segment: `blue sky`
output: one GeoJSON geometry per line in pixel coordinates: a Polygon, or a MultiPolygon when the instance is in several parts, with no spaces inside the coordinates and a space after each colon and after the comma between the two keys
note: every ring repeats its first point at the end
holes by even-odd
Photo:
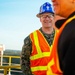
{"type": "Polygon", "coordinates": [[[44,3],[46,2],[50,2],[50,0],[0,0],[0,44],[4,44],[5,45],[5,49],[10,49],[21,50],[23,43],[24,38],[27,36],[33,31],[40,28],[41,26],[41,22],[40,24],[39,18],[36,17],[36,15],[39,11],[40,6],[44,3]]]}

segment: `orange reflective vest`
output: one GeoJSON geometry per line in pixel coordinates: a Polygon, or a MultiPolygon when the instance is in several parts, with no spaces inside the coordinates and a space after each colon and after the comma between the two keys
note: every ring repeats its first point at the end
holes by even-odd
{"type": "Polygon", "coordinates": [[[51,48],[44,37],[42,33],[38,30],[34,31],[34,32],[30,34],[30,36],[32,43],[32,52],[30,57],[31,71],[32,71],[34,75],[47,75],[47,70],[48,68],[47,67],[48,63],[51,59],[52,57],[51,56],[52,50],[51,52],[52,49],[51,48]]]}
{"type": "Polygon", "coordinates": [[[63,74],[59,66],[59,62],[57,49],[58,41],[61,33],[63,29],[67,24],[68,23],[72,20],[75,19],[75,16],[74,16],[70,18],[62,25],[62,27],[58,30],[57,30],[54,40],[54,41],[52,49],[52,54],[53,56],[52,61],[52,65],[50,60],[49,64],[51,67],[50,66],[47,72],[47,75],[63,75],[63,74]]]}

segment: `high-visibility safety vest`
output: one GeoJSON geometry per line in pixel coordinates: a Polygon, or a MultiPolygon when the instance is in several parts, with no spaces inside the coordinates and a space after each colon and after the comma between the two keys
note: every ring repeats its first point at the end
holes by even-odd
{"type": "Polygon", "coordinates": [[[32,43],[32,52],[30,57],[31,71],[32,71],[34,75],[47,75],[47,70],[48,68],[47,67],[48,63],[51,59],[52,57],[51,56],[52,50],[51,52],[52,48],[51,50],[52,46],[51,48],[48,43],[41,32],[38,30],[34,31],[34,32],[30,34],[30,36],[32,43]]]}
{"type": "Polygon", "coordinates": [[[63,72],[61,70],[59,66],[58,52],[57,52],[57,45],[58,45],[58,41],[62,31],[63,31],[64,28],[67,24],[68,23],[74,19],[75,19],[75,15],[73,17],[69,18],[67,21],[65,21],[61,28],[59,30],[57,30],[56,34],[54,39],[54,42],[53,41],[52,54],[53,54],[53,58],[52,58],[52,61],[49,62],[49,69],[48,68],[47,75],[63,75],[63,72]],[[53,63],[51,64],[51,62],[53,63]],[[54,68],[53,70],[52,68],[54,68]],[[51,65],[52,65],[52,66],[51,65]],[[51,67],[50,66],[51,66],[51,67]]]}

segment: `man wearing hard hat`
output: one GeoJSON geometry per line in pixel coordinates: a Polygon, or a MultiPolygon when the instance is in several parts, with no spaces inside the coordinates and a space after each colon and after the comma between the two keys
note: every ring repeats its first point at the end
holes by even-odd
{"type": "Polygon", "coordinates": [[[54,13],[52,7],[50,3],[47,2],[45,3],[40,7],[40,11],[39,12],[36,16],[39,18],[42,25],[42,27],[40,29],[36,30],[29,34],[29,36],[27,36],[24,40],[24,44],[22,48],[21,57],[21,68],[24,74],[27,75],[47,75],[48,65],[50,66],[48,63],[51,61],[52,57],[52,49],[51,49],[54,37],[55,31],[53,27],[54,23],[54,13]]]}

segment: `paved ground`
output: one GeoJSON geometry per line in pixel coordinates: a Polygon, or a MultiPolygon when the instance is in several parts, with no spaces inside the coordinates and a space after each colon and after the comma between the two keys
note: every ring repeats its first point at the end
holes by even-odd
{"type": "MultiPolygon", "coordinates": [[[[5,75],[1,73],[0,73],[0,75],[5,75]]],[[[7,73],[7,75],[8,75],[8,74],[7,73]]]]}
{"type": "MultiPolygon", "coordinates": [[[[9,74],[12,75],[24,75],[22,74],[9,74]]],[[[0,73],[0,75],[5,75],[1,73],[0,73]]],[[[7,75],[9,75],[8,73],[7,75]]]]}
{"type": "MultiPolygon", "coordinates": [[[[0,73],[0,75],[5,75],[1,73],[0,73]]],[[[7,75],[9,75],[8,73],[7,75]]]]}
{"type": "MultiPolygon", "coordinates": [[[[0,75],[5,75],[1,73],[0,73],[0,75]]],[[[8,75],[8,74],[7,73],[7,75],[8,75]]]]}

